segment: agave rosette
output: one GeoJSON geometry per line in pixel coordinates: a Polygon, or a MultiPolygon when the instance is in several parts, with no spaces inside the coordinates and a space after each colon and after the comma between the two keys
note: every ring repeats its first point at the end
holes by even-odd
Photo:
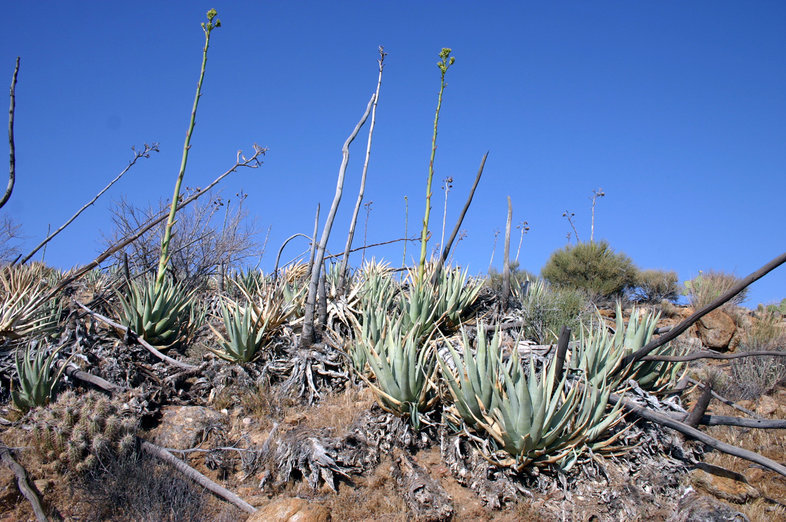
{"type": "Polygon", "coordinates": [[[15,340],[30,335],[45,333],[56,325],[59,315],[59,308],[56,304],[56,299],[46,299],[51,287],[46,280],[52,277],[43,265],[35,263],[28,265],[5,266],[0,269],[0,338],[15,340]]]}
{"type": "Polygon", "coordinates": [[[46,349],[35,349],[28,345],[25,349],[24,354],[20,360],[18,349],[15,356],[15,365],[19,384],[16,390],[12,388],[11,395],[15,406],[25,412],[35,407],[45,405],[55,397],[59,380],[65,370],[67,363],[62,365],[58,370],[55,366],[55,359],[64,345],[57,348],[47,355],[46,349]]]}

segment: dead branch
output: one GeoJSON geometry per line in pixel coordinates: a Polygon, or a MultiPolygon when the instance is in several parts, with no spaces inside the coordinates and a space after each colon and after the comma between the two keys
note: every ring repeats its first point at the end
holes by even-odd
{"type": "Polygon", "coordinates": [[[10,164],[9,179],[6,190],[0,202],[0,209],[4,206],[10,197],[14,187],[15,181],[15,151],[14,132],[15,92],[15,88],[20,62],[20,57],[17,58],[10,89],[10,98],[9,119],[8,130],[9,136],[10,164]]]}
{"type": "Polygon", "coordinates": [[[786,252],[775,258],[765,265],[745,278],[741,280],[729,290],[714,301],[701,309],[695,312],[678,325],[665,334],[653,340],[632,354],[625,357],[618,368],[622,369],[633,363],[638,361],[657,348],[676,338],[701,318],[705,315],[721,306],[750,285],[785,262],[786,262],[786,252]]]}
{"type": "Polygon", "coordinates": [[[511,277],[510,264],[510,240],[512,217],[512,205],[510,195],[507,198],[508,207],[505,234],[504,243],[504,252],[502,281],[502,294],[501,298],[502,302],[502,310],[505,311],[508,309],[511,290],[510,281],[511,277]]]}
{"type": "Polygon", "coordinates": [[[312,272],[311,272],[300,343],[301,347],[306,347],[314,342],[314,326],[319,278],[323,263],[328,240],[342,194],[345,175],[349,159],[349,146],[355,138],[368,117],[375,99],[375,94],[372,94],[365,111],[363,115],[342,147],[342,162],[340,166],[334,198],[327,217],[318,246],[312,272]]]}
{"type": "MultiPolygon", "coordinates": [[[[40,499],[40,494],[34,484],[29,481],[26,470],[11,456],[9,448],[0,441],[0,457],[7,467],[12,470],[16,477],[18,487],[20,491],[30,503],[36,517],[39,522],[46,522],[50,520],[40,499]]],[[[50,513],[51,519],[58,520],[62,520],[62,517],[54,510],[50,508],[50,513]]]]}
{"type": "MultiPolygon", "coordinates": [[[[419,237],[415,238],[402,238],[381,242],[371,244],[361,247],[357,247],[349,251],[349,253],[353,253],[359,251],[370,248],[387,245],[399,242],[413,242],[420,241],[419,237]]],[[[341,253],[326,255],[324,258],[325,260],[332,259],[343,256],[346,252],[339,252],[341,253]]]]}
{"type": "MultiPolygon", "coordinates": [[[[61,280],[52,290],[39,299],[39,306],[56,295],[67,286],[75,281],[107,259],[112,255],[140,237],[146,232],[166,219],[169,215],[165,213],[140,228],[133,234],[121,240],[106,250],[90,263],[72,272],[61,280]]],[[[213,187],[227,176],[241,167],[257,168],[262,164],[259,158],[267,150],[254,144],[254,154],[249,158],[244,157],[241,152],[238,152],[236,163],[228,170],[219,176],[204,189],[187,198],[176,207],[178,211],[208,192],[213,187]]]]}
{"type": "Polygon", "coordinates": [[[727,416],[711,415],[704,414],[699,421],[699,424],[710,426],[718,425],[762,429],[786,429],[786,420],[778,419],[751,419],[727,416]]]}
{"type": "Polygon", "coordinates": [[[704,416],[708,406],[712,398],[712,388],[709,383],[704,383],[702,393],[691,411],[684,419],[685,424],[691,427],[696,428],[699,424],[704,416]]]}
{"type": "Polygon", "coordinates": [[[278,252],[273,273],[273,285],[275,285],[277,280],[280,260],[281,255],[286,245],[292,240],[298,237],[302,237],[314,241],[310,237],[304,234],[300,233],[296,233],[285,240],[278,252]]]}
{"type": "Polygon", "coordinates": [[[343,257],[339,273],[338,291],[343,294],[346,276],[348,269],[348,260],[353,239],[358,216],[364,195],[371,149],[373,132],[375,127],[376,117],[376,112],[382,80],[383,68],[383,62],[386,55],[382,46],[379,46],[380,57],[378,61],[379,69],[378,82],[374,98],[373,104],[365,157],[360,186],[356,203],[351,220],[343,257]]]}
{"type": "Polygon", "coordinates": [[[187,370],[194,370],[199,367],[187,364],[167,356],[148,343],[136,333],[129,328],[118,323],[98,313],[93,311],[83,304],[75,300],[73,302],[89,314],[100,321],[112,327],[121,330],[126,335],[137,341],[141,345],[159,359],[171,365],[187,370]]]}
{"type": "Polygon", "coordinates": [[[448,241],[444,246],[433,275],[432,278],[432,284],[435,284],[443,267],[448,258],[450,250],[455,239],[474,196],[475,191],[477,187],[483,172],[486,160],[489,154],[488,150],[484,155],[477,174],[465,204],[448,241]]]}
{"type": "Polygon", "coordinates": [[[69,365],[65,367],[64,373],[71,378],[91,384],[107,392],[111,395],[116,393],[120,393],[126,390],[124,387],[109,382],[102,378],[83,371],[73,365],[69,365]]]}
{"type": "MultiPolygon", "coordinates": [[[[763,417],[753,411],[747,409],[737,404],[733,401],[727,398],[720,395],[716,392],[712,390],[712,395],[715,399],[720,401],[729,406],[745,414],[755,418],[762,419],[763,417]]],[[[698,381],[691,378],[687,378],[687,382],[693,385],[699,385],[698,381]]]]}
{"type": "Polygon", "coordinates": [[[720,359],[720,360],[741,358],[755,356],[765,356],[786,357],[786,351],[756,351],[740,352],[728,354],[724,354],[712,351],[699,351],[683,356],[645,356],[640,360],[649,361],[676,362],[684,362],[702,359],[720,359]]]}
{"type": "Polygon", "coordinates": [[[758,464],[786,477],[786,467],[772,460],[754,452],[725,443],[662,413],[653,411],[638,405],[615,394],[610,394],[609,403],[613,405],[621,403],[623,407],[641,417],[656,423],[673,429],[685,435],[693,438],[717,450],[758,464]]]}
{"type": "Polygon", "coordinates": [[[143,150],[137,151],[132,147],[134,156],[127,166],[108,184],[100,191],[87,203],[83,206],[69,219],[54,232],[50,234],[19,262],[21,265],[25,263],[43,247],[76,219],[82,212],[95,203],[100,196],[101,196],[125,174],[134,166],[139,158],[150,158],[150,152],[158,152],[158,145],[154,142],[152,145],[144,144],[143,150]]]}
{"type": "Polygon", "coordinates": [[[254,513],[258,510],[234,493],[214,482],[184,462],[178,459],[165,449],[149,442],[140,439],[142,450],[152,456],[159,459],[168,464],[199,485],[239,508],[248,513],[254,513]]]}

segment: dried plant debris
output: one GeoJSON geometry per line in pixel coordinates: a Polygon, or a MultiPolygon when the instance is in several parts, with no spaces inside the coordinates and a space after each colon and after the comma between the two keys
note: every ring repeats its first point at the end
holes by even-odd
{"type": "Polygon", "coordinates": [[[283,380],[283,389],[310,404],[314,404],[316,400],[322,398],[323,393],[341,388],[350,379],[343,356],[340,352],[325,345],[318,349],[316,344],[314,348],[302,349],[293,347],[276,357],[265,366],[264,373],[270,376],[272,380],[283,380]]]}
{"type": "Polygon", "coordinates": [[[391,470],[398,491],[405,501],[413,518],[420,521],[436,522],[450,519],[454,513],[454,508],[450,497],[438,481],[434,480],[423,468],[416,463],[412,456],[397,448],[394,452],[394,458],[391,470]]]}

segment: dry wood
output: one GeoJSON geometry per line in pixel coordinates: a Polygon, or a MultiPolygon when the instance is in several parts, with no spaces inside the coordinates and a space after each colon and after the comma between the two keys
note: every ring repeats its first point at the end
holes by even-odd
{"type": "Polygon", "coordinates": [[[62,517],[55,510],[50,508],[49,518],[40,498],[40,494],[34,484],[29,481],[26,470],[11,456],[9,448],[0,441],[0,459],[12,470],[16,477],[19,490],[31,505],[37,520],[45,522],[49,520],[62,520],[62,517]]]}
{"type": "Polygon", "coordinates": [[[486,152],[483,157],[480,166],[466,202],[450,236],[447,242],[444,246],[431,280],[434,285],[438,279],[443,266],[447,260],[453,243],[458,233],[474,196],[475,191],[481,178],[489,152],[486,152]]]}
{"type": "Polygon", "coordinates": [[[366,151],[360,186],[356,203],[351,220],[345,248],[339,274],[338,291],[343,294],[345,290],[345,281],[348,269],[348,261],[358,216],[364,195],[373,135],[376,119],[376,111],[381,87],[383,70],[383,62],[386,55],[382,46],[379,46],[380,57],[378,61],[379,68],[378,81],[373,103],[366,151]]]}
{"type": "Polygon", "coordinates": [[[674,429],[707,445],[722,452],[753,462],[782,475],[786,477],[786,466],[754,452],[725,443],[664,414],[647,409],[612,393],[609,398],[609,403],[613,405],[621,403],[623,407],[641,417],[661,425],[674,429]]]}
{"type": "Polygon", "coordinates": [[[734,359],[755,356],[765,356],[786,357],[786,351],[752,351],[724,354],[712,351],[699,351],[683,356],[646,356],[641,359],[647,361],[680,362],[684,362],[702,359],[717,359],[721,360],[728,359],[734,359]]]}
{"type": "Polygon", "coordinates": [[[703,387],[702,393],[691,411],[684,420],[685,424],[696,429],[702,419],[712,398],[712,387],[706,382],[703,387]]]}
{"type": "Polygon", "coordinates": [[[10,97],[9,120],[8,126],[10,157],[10,164],[9,179],[6,190],[3,196],[0,200],[0,209],[4,206],[10,197],[14,187],[15,181],[15,152],[14,129],[15,95],[15,90],[20,62],[20,57],[17,57],[14,71],[12,76],[12,80],[10,90],[10,97]]]}
{"type": "Polygon", "coordinates": [[[705,315],[716,309],[734,297],[751,284],[779,266],[786,261],[786,252],[775,258],[759,269],[738,282],[733,287],[710,304],[695,312],[678,325],[673,328],[667,333],[651,341],[635,352],[625,357],[620,364],[621,369],[632,363],[637,362],[657,348],[676,338],[705,315]]]}
{"type": "Polygon", "coordinates": [[[571,335],[571,329],[565,326],[562,326],[558,341],[558,345],[554,363],[556,364],[556,381],[558,382],[561,380],[564,368],[568,348],[571,335]]]}
{"type": "Polygon", "coordinates": [[[87,203],[83,206],[61,226],[57,230],[50,234],[18,263],[23,264],[33,257],[36,253],[69,225],[90,206],[94,204],[107,190],[123,177],[136,163],[139,158],[150,158],[150,152],[158,152],[158,144],[149,145],[145,143],[143,150],[139,151],[132,148],[134,156],[127,166],[110,182],[87,203]]]}
{"type": "MultiPolygon", "coordinates": [[[[111,246],[91,262],[73,271],[65,277],[49,292],[38,300],[39,305],[44,303],[59,293],[67,286],[77,280],[121,249],[136,240],[148,231],[169,217],[167,213],[163,214],[141,227],[134,233],[111,246]]],[[[176,206],[177,212],[208,192],[217,184],[227,176],[241,167],[257,168],[262,164],[258,157],[265,154],[266,150],[254,144],[254,153],[251,157],[247,158],[238,151],[236,162],[232,167],[219,176],[202,190],[198,191],[176,206]]]]}
{"type": "Polygon", "coordinates": [[[300,342],[301,347],[308,347],[315,341],[314,328],[315,317],[319,278],[332,225],[341,199],[346,171],[349,159],[349,146],[355,138],[368,117],[376,95],[372,94],[371,98],[363,115],[342,147],[342,161],[339,171],[334,198],[326,220],[317,250],[313,268],[311,274],[300,342]]]}
{"type": "Polygon", "coordinates": [[[699,424],[710,426],[719,425],[761,429],[786,429],[786,420],[778,419],[752,419],[727,416],[711,415],[704,414],[700,419],[699,424]]]}
{"type": "MultiPolygon", "coordinates": [[[[712,390],[712,395],[715,399],[720,401],[729,406],[745,414],[755,418],[762,419],[763,417],[755,412],[745,408],[737,404],[733,401],[727,398],[720,395],[716,392],[712,390]]],[[[693,385],[699,385],[698,381],[691,378],[687,378],[687,382],[693,385]]]]}
{"type": "Polygon", "coordinates": [[[67,365],[64,371],[66,375],[74,379],[82,381],[93,385],[111,394],[120,393],[127,390],[125,388],[107,381],[100,377],[87,373],[72,365],[67,365]]]}
{"type": "Polygon", "coordinates": [[[405,501],[414,520],[442,521],[451,519],[454,513],[454,509],[451,498],[440,484],[435,480],[420,466],[414,460],[410,455],[397,448],[394,452],[395,458],[391,469],[396,485],[405,501]]]}
{"type": "MultiPolygon", "coordinates": [[[[278,277],[279,267],[281,255],[286,245],[292,240],[298,237],[303,237],[313,242],[313,238],[301,233],[296,233],[291,236],[284,241],[279,250],[277,255],[273,273],[273,285],[275,286],[278,277]]],[[[317,220],[319,213],[319,205],[317,211],[317,220]]]]}
{"type": "Polygon", "coordinates": [[[75,304],[100,321],[112,327],[122,331],[126,335],[137,341],[141,345],[159,359],[171,365],[187,370],[194,370],[199,367],[182,362],[167,356],[148,343],[140,336],[129,328],[118,323],[98,313],[93,311],[83,304],[75,300],[74,301],[75,304]]]}
{"type": "Polygon", "coordinates": [[[505,233],[504,244],[503,275],[502,273],[502,310],[505,311],[508,309],[511,289],[511,282],[510,259],[510,240],[512,217],[512,205],[510,196],[507,197],[508,208],[505,233]]]}
{"type": "Polygon", "coordinates": [[[254,513],[258,510],[234,493],[214,482],[184,462],[178,459],[165,449],[149,442],[141,440],[141,449],[150,455],[159,459],[175,468],[188,478],[213,493],[217,496],[229,502],[248,513],[254,513]]]}

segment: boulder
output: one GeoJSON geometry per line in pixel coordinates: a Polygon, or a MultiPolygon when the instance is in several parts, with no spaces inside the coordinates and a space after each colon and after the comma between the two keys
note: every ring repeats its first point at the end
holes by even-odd
{"type": "Polygon", "coordinates": [[[247,522],[326,522],[330,520],[330,512],[323,506],[310,503],[304,499],[293,497],[284,497],[275,499],[265,506],[261,508],[247,519],[247,522]]]}
{"type": "Polygon", "coordinates": [[[737,329],[734,321],[727,313],[722,310],[715,310],[704,316],[696,323],[698,334],[703,344],[710,349],[724,351],[729,349],[729,345],[737,329]]]}
{"type": "Polygon", "coordinates": [[[691,478],[693,483],[714,496],[720,499],[740,504],[759,497],[760,495],[757,489],[744,482],[727,477],[712,474],[700,469],[697,469],[691,472],[691,478]]]}
{"type": "Polygon", "coordinates": [[[164,406],[162,410],[162,418],[160,424],[152,432],[152,441],[156,444],[165,448],[182,449],[192,448],[202,442],[211,428],[224,423],[225,416],[209,408],[198,406],[164,406]]]}

